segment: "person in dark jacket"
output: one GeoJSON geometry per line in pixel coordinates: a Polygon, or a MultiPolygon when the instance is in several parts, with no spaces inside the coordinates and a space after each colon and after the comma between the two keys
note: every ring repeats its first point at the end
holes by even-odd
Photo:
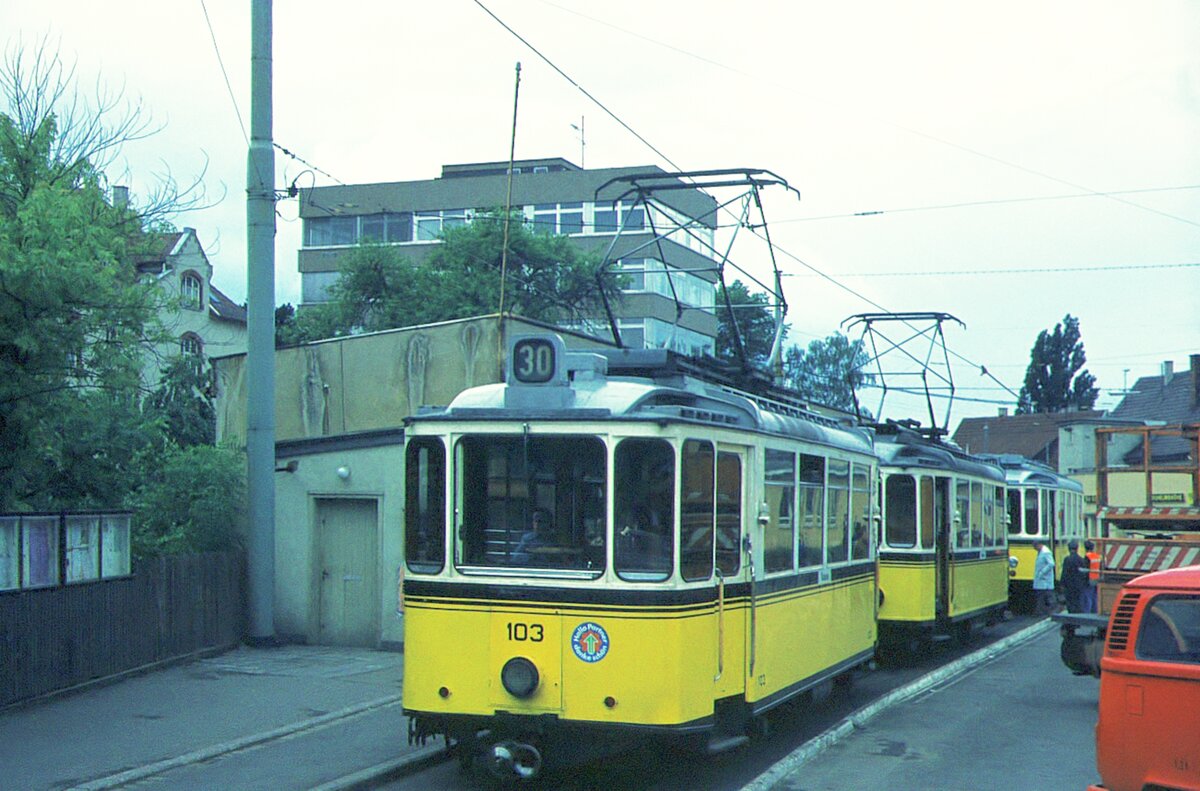
{"type": "Polygon", "coordinates": [[[1083,612],[1083,595],[1088,583],[1088,560],[1078,554],[1079,545],[1077,540],[1072,539],[1068,543],[1069,552],[1063,562],[1060,577],[1060,583],[1064,596],[1068,612],[1073,613],[1083,612]]]}

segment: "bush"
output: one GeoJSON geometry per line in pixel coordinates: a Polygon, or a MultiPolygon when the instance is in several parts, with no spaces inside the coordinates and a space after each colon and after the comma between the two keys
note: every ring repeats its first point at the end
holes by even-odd
{"type": "Polygon", "coordinates": [[[131,496],[133,515],[132,549],[135,557],[164,554],[234,549],[239,546],[246,519],[246,461],[243,452],[217,447],[200,445],[185,448],[169,445],[163,451],[144,456],[141,483],[131,496]]]}

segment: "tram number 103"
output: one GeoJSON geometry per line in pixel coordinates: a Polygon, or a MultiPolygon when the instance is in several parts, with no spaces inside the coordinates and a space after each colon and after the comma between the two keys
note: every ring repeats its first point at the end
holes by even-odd
{"type": "Polygon", "coordinates": [[[556,348],[550,340],[543,338],[528,338],[517,341],[513,347],[513,372],[517,382],[539,384],[548,382],[554,377],[556,366],[556,348]]]}
{"type": "Polygon", "coordinates": [[[542,624],[532,623],[528,624],[524,623],[515,623],[511,622],[506,624],[507,628],[508,640],[516,642],[542,642],[544,638],[544,630],[542,624]]]}

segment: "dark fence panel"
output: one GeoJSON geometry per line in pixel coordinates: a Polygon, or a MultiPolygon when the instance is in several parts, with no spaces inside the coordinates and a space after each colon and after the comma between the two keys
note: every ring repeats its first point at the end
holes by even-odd
{"type": "Polygon", "coordinates": [[[202,650],[236,645],[244,632],[243,558],[240,553],[213,553],[153,558],[134,562],[131,577],[68,585],[45,589],[0,592],[0,706],[202,650]]]}

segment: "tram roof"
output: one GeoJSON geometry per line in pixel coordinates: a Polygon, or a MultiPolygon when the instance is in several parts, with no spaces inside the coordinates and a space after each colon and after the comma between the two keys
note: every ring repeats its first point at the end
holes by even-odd
{"type": "Polygon", "coordinates": [[[995,462],[970,455],[960,449],[941,442],[920,437],[907,437],[890,436],[876,438],[875,451],[883,467],[916,468],[972,475],[1003,483],[1006,479],[1004,471],[995,462]]]}
{"type": "Polygon", "coordinates": [[[1004,470],[1008,485],[1015,486],[1068,489],[1080,493],[1084,491],[1081,483],[1059,473],[1049,466],[1016,454],[980,454],[981,457],[991,460],[1000,465],[1004,470]]]}
{"type": "Polygon", "coordinates": [[[785,402],[778,402],[685,376],[675,376],[668,382],[639,377],[598,375],[577,378],[567,387],[532,388],[520,385],[490,384],[464,390],[445,408],[426,409],[410,419],[414,422],[434,420],[493,421],[501,420],[598,421],[617,419],[695,423],[783,436],[872,455],[872,438],[868,431],[785,402]],[[523,396],[519,399],[512,398],[514,388],[523,396]]]}

